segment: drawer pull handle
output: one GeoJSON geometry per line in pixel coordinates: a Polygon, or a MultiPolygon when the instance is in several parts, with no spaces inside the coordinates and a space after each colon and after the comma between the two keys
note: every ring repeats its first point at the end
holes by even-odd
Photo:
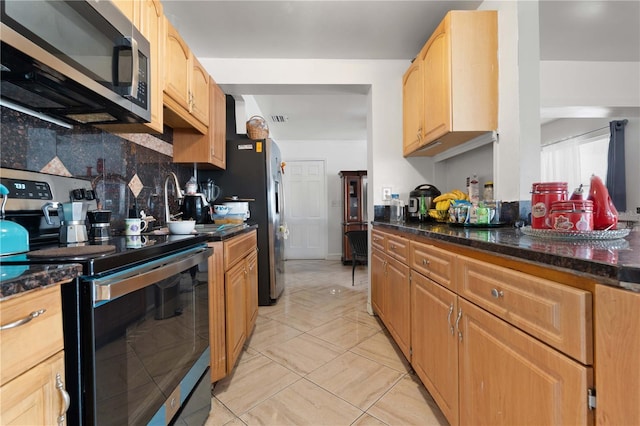
{"type": "Polygon", "coordinates": [[[15,321],[4,325],[0,326],[0,330],[5,330],[21,326],[29,322],[33,319],[41,315],[46,312],[46,309],[39,309],[41,310],[31,312],[29,315],[24,318],[15,321]]]}
{"type": "Polygon", "coordinates": [[[56,373],[56,387],[59,391],[61,395],[64,405],[62,408],[61,412],[57,419],[58,425],[62,426],[65,422],[66,413],[70,405],[70,397],[68,393],[65,389],[60,373],[56,373]]]}
{"type": "Polygon", "coordinates": [[[459,327],[459,322],[461,318],[462,314],[462,310],[460,308],[459,310],[455,325],[458,330],[458,333],[459,341],[462,342],[463,336],[461,331],[459,327]]]}
{"type": "Polygon", "coordinates": [[[454,307],[452,302],[450,305],[450,307],[448,313],[447,319],[450,330],[451,335],[454,336],[454,327],[452,323],[451,322],[451,318],[453,311],[454,307]]]}
{"type": "Polygon", "coordinates": [[[429,260],[425,258],[423,258],[422,261],[422,263],[424,266],[428,266],[429,262],[429,260]]]}
{"type": "Polygon", "coordinates": [[[504,293],[502,290],[498,290],[494,288],[494,289],[491,290],[491,294],[495,299],[499,299],[500,297],[504,297],[504,293]]]}

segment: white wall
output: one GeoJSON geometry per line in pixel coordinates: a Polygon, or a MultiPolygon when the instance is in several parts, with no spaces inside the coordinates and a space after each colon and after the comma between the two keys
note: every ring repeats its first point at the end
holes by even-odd
{"type": "Polygon", "coordinates": [[[466,192],[466,178],[476,174],[479,179],[481,190],[485,182],[494,180],[493,173],[493,144],[488,144],[435,164],[435,170],[434,183],[441,192],[446,192],[453,189],[459,189],[466,192]]]}
{"type": "Polygon", "coordinates": [[[590,106],[617,107],[640,106],[640,62],[594,62],[572,61],[541,61],[540,66],[540,95],[542,107],[590,106]]]}
{"type": "Polygon", "coordinates": [[[282,157],[284,162],[307,160],[324,160],[326,167],[326,184],[327,198],[326,202],[327,212],[327,259],[340,260],[342,252],[342,190],[339,174],[340,170],[367,170],[367,145],[365,140],[359,141],[352,140],[328,141],[307,141],[277,140],[278,145],[281,151],[282,157]]]}

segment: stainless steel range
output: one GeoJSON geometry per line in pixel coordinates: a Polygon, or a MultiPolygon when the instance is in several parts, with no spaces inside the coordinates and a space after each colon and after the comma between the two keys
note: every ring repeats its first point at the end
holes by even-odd
{"type": "Polygon", "coordinates": [[[51,225],[45,219],[42,206],[48,203],[80,202],[87,204],[90,211],[95,207],[95,195],[89,181],[0,168],[0,181],[11,191],[6,206],[6,219],[19,223],[29,231],[30,252],[1,257],[1,265],[40,263],[77,263],[83,266],[83,275],[62,288],[63,322],[65,341],[65,362],[67,387],[72,399],[68,414],[68,424],[83,425],[167,424],[195,411],[208,415],[210,404],[208,317],[208,287],[206,278],[197,273],[197,265],[206,261],[213,251],[206,245],[204,236],[147,235],[145,244],[132,246],[123,236],[65,244],[60,243],[60,221],[51,210],[51,225]],[[194,406],[196,401],[204,401],[206,406],[194,406]]]}

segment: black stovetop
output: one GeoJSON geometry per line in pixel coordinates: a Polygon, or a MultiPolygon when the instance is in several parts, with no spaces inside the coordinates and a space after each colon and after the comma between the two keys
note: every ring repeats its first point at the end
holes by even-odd
{"type": "MultiPolygon", "coordinates": [[[[96,245],[107,245],[112,246],[113,250],[103,254],[59,256],[53,257],[30,257],[29,253],[6,256],[0,259],[0,264],[4,265],[45,264],[77,263],[83,265],[83,275],[90,276],[113,272],[122,268],[135,266],[155,259],[205,244],[208,236],[201,234],[193,235],[145,235],[146,242],[139,247],[134,247],[126,236],[115,236],[105,241],[90,241],[80,244],[85,246],[96,245]]],[[[54,247],[65,247],[64,245],[52,244],[38,247],[38,250],[50,249],[54,247]]]]}

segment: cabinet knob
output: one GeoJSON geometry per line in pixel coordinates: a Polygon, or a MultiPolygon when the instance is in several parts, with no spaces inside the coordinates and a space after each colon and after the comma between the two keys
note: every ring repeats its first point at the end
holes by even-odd
{"type": "Polygon", "coordinates": [[[422,263],[425,267],[426,266],[429,264],[429,260],[425,258],[422,259],[422,263]]]}
{"type": "Polygon", "coordinates": [[[504,297],[504,292],[500,290],[494,288],[491,290],[491,294],[495,299],[499,299],[500,297],[504,297]]]}

